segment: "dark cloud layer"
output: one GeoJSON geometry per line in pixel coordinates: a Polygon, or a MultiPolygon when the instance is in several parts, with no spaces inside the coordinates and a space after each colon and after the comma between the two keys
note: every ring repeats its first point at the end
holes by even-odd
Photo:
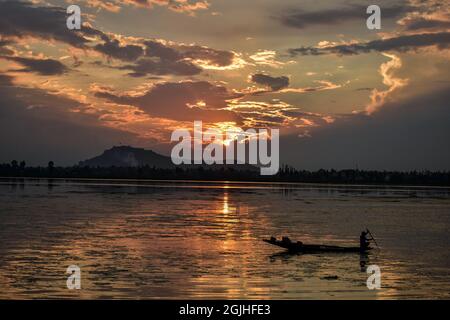
{"type": "Polygon", "coordinates": [[[446,32],[441,32],[439,33],[428,33],[409,35],[405,35],[391,38],[376,40],[364,43],[359,43],[339,45],[321,48],[317,47],[302,47],[293,49],[289,49],[289,53],[294,56],[299,55],[322,55],[326,54],[349,55],[353,55],[375,51],[393,51],[404,52],[418,49],[423,47],[432,46],[436,46],[440,49],[447,49],[450,45],[450,33],[446,32]]]}
{"type": "MultiPolygon", "coordinates": [[[[341,8],[333,8],[320,11],[309,12],[302,10],[291,10],[282,15],[279,19],[285,25],[291,27],[302,29],[316,25],[334,25],[351,20],[359,20],[364,21],[367,17],[366,10],[368,5],[352,5],[341,8]]],[[[408,10],[407,6],[394,6],[390,7],[382,7],[382,14],[383,18],[395,18],[408,10]]]]}
{"type": "Polygon", "coordinates": [[[26,68],[22,69],[13,71],[31,72],[35,72],[41,75],[61,75],[68,72],[70,70],[66,66],[59,61],[52,59],[44,59],[26,58],[20,57],[0,56],[0,58],[6,59],[20,64],[26,68]]]}
{"type": "Polygon", "coordinates": [[[120,45],[119,41],[115,39],[110,39],[104,36],[104,43],[99,44],[94,47],[97,51],[102,53],[109,57],[125,61],[133,61],[137,59],[144,54],[144,50],[141,46],[135,45],[120,45]]]}
{"type": "Polygon", "coordinates": [[[127,61],[137,59],[143,52],[143,48],[132,45],[121,46],[117,40],[111,38],[103,32],[86,25],[83,25],[80,31],[69,30],[66,25],[67,14],[64,8],[52,6],[36,6],[27,1],[0,1],[0,35],[14,38],[33,37],[48,40],[53,40],[62,42],[78,48],[89,49],[94,49],[110,57],[127,61]],[[92,47],[90,45],[92,40],[87,37],[97,37],[104,42],[92,47]]]}
{"type": "Polygon", "coordinates": [[[217,50],[210,48],[194,45],[188,45],[166,44],[160,41],[154,40],[147,40],[144,42],[145,50],[145,57],[139,59],[134,63],[119,67],[120,69],[131,70],[130,76],[139,77],[149,75],[164,75],[191,76],[201,73],[203,69],[193,61],[200,61],[204,63],[219,67],[223,67],[231,65],[235,57],[234,53],[229,51],[217,50]]]}
{"type": "Polygon", "coordinates": [[[186,76],[190,76],[198,74],[202,72],[201,68],[193,64],[188,61],[182,61],[162,60],[158,59],[156,60],[149,58],[142,58],[135,63],[119,67],[119,69],[128,70],[134,71],[128,75],[135,77],[141,77],[145,76],[149,74],[154,75],[167,75],[186,76]]]}
{"type": "Polygon", "coordinates": [[[88,26],[83,26],[82,31],[76,32],[69,30],[66,26],[67,15],[64,8],[48,6],[42,6],[38,7],[27,1],[15,1],[0,1],[0,34],[7,36],[18,37],[20,38],[28,36],[38,37],[43,39],[60,41],[76,47],[83,47],[89,42],[84,36],[100,35],[103,33],[88,26]]]}
{"type": "Polygon", "coordinates": [[[195,45],[189,46],[185,45],[181,45],[177,47],[179,51],[183,57],[192,59],[205,61],[210,64],[216,66],[220,67],[224,67],[228,66],[232,64],[235,57],[234,53],[230,51],[212,49],[207,47],[195,45]]]}
{"type": "MultiPolygon", "coordinates": [[[[216,50],[211,48],[195,45],[166,44],[160,41],[152,40],[146,40],[141,43],[130,44],[125,41],[119,41],[115,35],[106,33],[84,24],[79,31],[68,30],[66,23],[67,15],[64,8],[51,6],[37,6],[28,1],[0,1],[0,35],[11,39],[27,37],[27,36],[49,40],[59,41],[78,48],[94,50],[103,54],[107,57],[130,63],[125,66],[120,66],[119,69],[131,70],[130,75],[136,77],[148,75],[173,75],[188,76],[199,74],[203,69],[194,62],[197,61],[219,67],[229,66],[233,63],[235,55],[232,51],[216,50]]],[[[4,47],[8,43],[2,38],[0,44],[0,54],[11,55],[11,51],[4,47]]]]}
{"type": "Polygon", "coordinates": [[[269,87],[272,91],[277,91],[288,87],[289,85],[289,78],[285,76],[275,77],[273,77],[269,75],[258,73],[259,74],[255,74],[251,75],[251,81],[255,83],[269,87]]]}
{"type": "Polygon", "coordinates": [[[411,31],[421,30],[428,29],[444,30],[450,28],[450,21],[438,20],[419,18],[415,18],[417,19],[413,19],[407,20],[405,24],[406,30],[411,31]]]}
{"type": "Polygon", "coordinates": [[[136,106],[151,116],[183,121],[189,121],[200,120],[208,122],[229,121],[240,121],[240,117],[233,112],[222,109],[227,107],[227,100],[233,99],[238,97],[237,95],[229,92],[225,87],[216,85],[205,81],[191,82],[193,81],[186,81],[174,83],[160,83],[155,85],[151,89],[139,96],[116,95],[110,92],[99,92],[95,93],[97,97],[104,98],[115,103],[136,106]]]}

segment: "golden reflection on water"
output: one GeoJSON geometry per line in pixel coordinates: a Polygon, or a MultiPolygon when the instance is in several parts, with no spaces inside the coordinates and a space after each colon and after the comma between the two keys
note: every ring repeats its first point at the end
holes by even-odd
{"type": "Polygon", "coordinates": [[[204,292],[213,292],[219,289],[225,293],[220,298],[230,299],[249,298],[266,298],[270,297],[268,289],[259,287],[257,283],[264,283],[263,279],[257,276],[251,276],[251,271],[254,267],[249,260],[255,259],[250,257],[253,253],[254,248],[249,241],[239,241],[239,239],[249,239],[251,236],[250,223],[240,223],[243,216],[245,216],[245,210],[241,210],[240,204],[233,204],[227,189],[227,185],[225,185],[221,201],[217,201],[217,208],[218,214],[215,222],[222,225],[223,239],[218,241],[219,247],[211,247],[212,250],[221,252],[220,260],[218,263],[224,271],[217,274],[207,272],[202,276],[193,280],[191,284],[200,290],[195,290],[197,298],[210,298],[210,296],[204,294],[204,292]]]}
{"type": "Polygon", "coordinates": [[[225,190],[223,197],[223,213],[224,215],[228,215],[229,213],[229,207],[228,198],[228,194],[225,190]]]}

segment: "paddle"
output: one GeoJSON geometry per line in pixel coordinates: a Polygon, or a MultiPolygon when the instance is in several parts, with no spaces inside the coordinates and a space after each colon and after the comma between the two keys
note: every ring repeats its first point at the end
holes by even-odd
{"type": "Polygon", "coordinates": [[[378,249],[379,247],[373,235],[367,227],[366,229],[367,231],[372,238],[377,247],[378,249]]]}

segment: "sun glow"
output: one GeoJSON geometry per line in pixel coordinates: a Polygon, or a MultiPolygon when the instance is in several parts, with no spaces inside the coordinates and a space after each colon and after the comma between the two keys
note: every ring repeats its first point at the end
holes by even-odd
{"type": "Polygon", "coordinates": [[[216,130],[221,134],[219,135],[225,138],[221,139],[217,139],[216,142],[228,146],[237,139],[238,134],[241,132],[239,127],[237,127],[235,122],[218,122],[213,125],[212,128],[216,130]],[[228,134],[223,134],[226,132],[228,134]]]}

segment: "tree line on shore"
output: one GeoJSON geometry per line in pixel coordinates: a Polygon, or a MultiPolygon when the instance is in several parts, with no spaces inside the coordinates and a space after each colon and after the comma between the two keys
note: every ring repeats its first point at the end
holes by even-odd
{"type": "Polygon", "coordinates": [[[450,171],[371,171],[354,169],[340,170],[326,170],[322,169],[315,171],[300,170],[287,166],[282,166],[276,176],[261,176],[258,170],[238,170],[234,168],[222,167],[218,169],[200,165],[189,167],[177,167],[173,169],[164,169],[153,167],[148,165],[136,167],[98,167],[80,166],[62,167],[56,166],[51,160],[46,167],[28,167],[24,161],[19,162],[14,160],[10,163],[0,164],[0,177],[62,178],[133,179],[176,180],[213,180],[246,181],[291,182],[320,183],[361,184],[421,185],[450,186],[450,171]]]}

